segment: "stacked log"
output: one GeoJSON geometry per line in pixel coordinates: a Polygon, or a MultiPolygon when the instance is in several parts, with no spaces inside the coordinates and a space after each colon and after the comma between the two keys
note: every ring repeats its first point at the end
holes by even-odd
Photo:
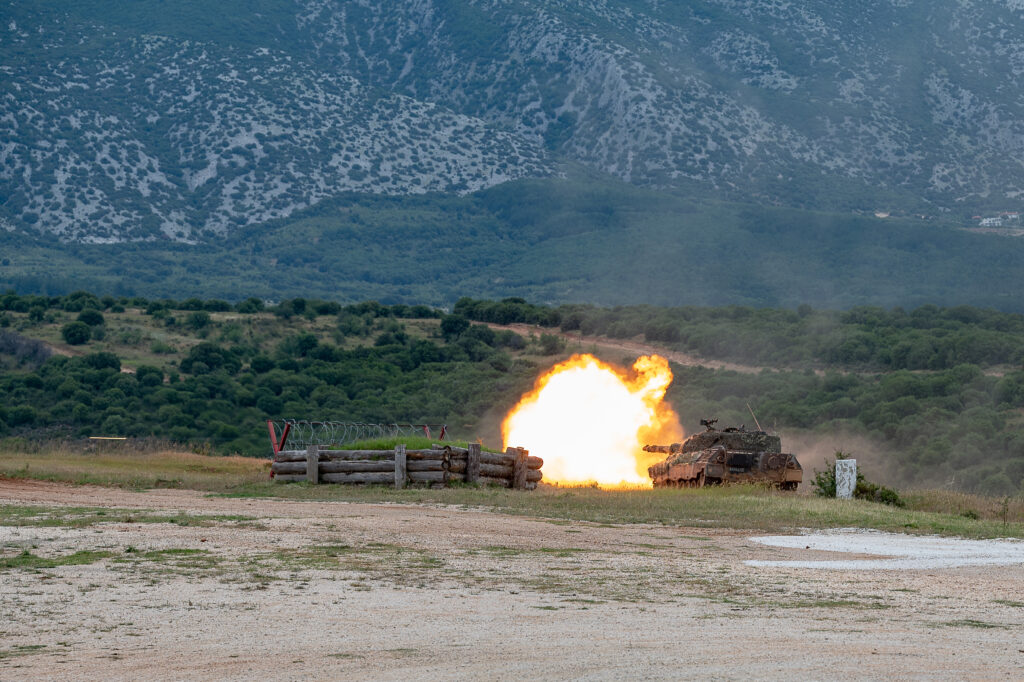
{"type": "Polygon", "coordinates": [[[306,450],[281,451],[276,453],[271,469],[273,478],[279,482],[307,481],[329,483],[372,484],[393,484],[399,489],[406,484],[429,484],[446,486],[453,482],[494,485],[512,488],[533,490],[542,479],[543,459],[531,456],[523,448],[508,448],[504,453],[483,451],[477,443],[465,448],[434,444],[428,449],[407,449],[401,444],[393,450],[327,450],[312,446],[306,450]]]}

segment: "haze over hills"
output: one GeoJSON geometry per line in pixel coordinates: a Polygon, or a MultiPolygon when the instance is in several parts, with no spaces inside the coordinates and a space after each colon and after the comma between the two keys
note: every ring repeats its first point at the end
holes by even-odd
{"type": "MultiPolygon", "coordinates": [[[[1023,40],[1018,38],[1024,2],[788,2],[781,0],[712,0],[681,4],[656,0],[337,2],[306,0],[195,2],[78,0],[2,4],[0,28],[0,228],[2,244],[29,243],[0,274],[0,282],[38,290],[67,288],[60,277],[85,276],[97,289],[128,275],[120,247],[109,266],[86,260],[79,243],[168,242],[201,244],[169,265],[170,294],[245,295],[249,294],[219,272],[175,278],[173,270],[230,253],[235,264],[267,270],[261,255],[270,243],[294,243],[297,231],[316,245],[313,258],[277,253],[266,261],[289,257],[291,274],[268,274],[268,289],[299,295],[304,282],[331,273],[334,288],[355,299],[368,295],[365,273],[409,257],[408,243],[385,236],[409,228],[410,215],[445,228],[415,236],[418,255],[454,248],[491,257],[468,262],[443,293],[426,280],[431,267],[414,264],[392,299],[452,302],[461,286],[491,296],[530,294],[549,301],[791,304],[806,300],[817,305],[971,303],[1014,308],[1021,282],[1019,240],[950,234],[945,228],[888,222],[884,228],[852,220],[851,213],[881,211],[933,219],[923,225],[1018,208],[1024,187],[1023,40]],[[637,242],[675,257],[662,265],[696,273],[705,263],[693,244],[719,240],[760,257],[747,280],[710,293],[706,275],[672,291],[624,291],[620,278],[650,261],[637,242]],[[606,188],[620,200],[595,210],[579,205],[580,186],[606,188]],[[522,208],[480,192],[518,179],[522,208]],[[857,273],[854,286],[819,286],[836,269],[857,273]],[[771,214],[764,205],[834,212],[836,217],[797,212],[771,214]],[[963,273],[984,267],[987,284],[975,284],[963,273]],[[577,258],[575,272],[561,273],[566,253],[577,258]],[[502,274],[479,269],[509,257],[502,274]],[[402,198],[427,193],[427,203],[402,198]],[[368,265],[353,269],[352,253],[368,265]]],[[[162,255],[141,245],[130,250],[140,271],[154,272],[162,255]]]]}

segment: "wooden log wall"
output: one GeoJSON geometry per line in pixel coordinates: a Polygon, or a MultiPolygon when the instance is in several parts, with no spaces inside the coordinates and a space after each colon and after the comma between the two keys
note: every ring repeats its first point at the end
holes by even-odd
{"type": "Polygon", "coordinates": [[[313,483],[391,484],[400,489],[409,484],[427,484],[444,487],[453,482],[495,485],[516,489],[533,490],[542,479],[542,458],[530,456],[524,448],[509,448],[503,453],[482,451],[479,444],[470,444],[469,449],[435,444],[429,449],[407,450],[405,445],[399,445],[393,450],[326,450],[314,445],[305,450],[280,451],[276,454],[271,469],[274,479],[279,482],[307,481],[313,483]]]}

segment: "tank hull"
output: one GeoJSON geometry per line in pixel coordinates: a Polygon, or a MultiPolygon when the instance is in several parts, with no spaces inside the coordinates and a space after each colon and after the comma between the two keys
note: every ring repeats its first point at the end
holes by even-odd
{"type": "Polygon", "coordinates": [[[793,490],[802,482],[803,475],[802,468],[794,455],[781,452],[781,442],[778,437],[758,432],[749,432],[731,429],[723,431],[710,430],[692,437],[681,445],[644,447],[648,452],[664,452],[668,454],[665,460],[649,467],[648,472],[655,487],[697,487],[725,483],[762,483],[776,486],[782,489],[793,490]]]}

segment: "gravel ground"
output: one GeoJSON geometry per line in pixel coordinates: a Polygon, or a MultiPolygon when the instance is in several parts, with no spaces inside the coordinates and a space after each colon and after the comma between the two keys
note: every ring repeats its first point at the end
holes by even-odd
{"type": "MultiPolygon", "coordinates": [[[[746,562],[899,561],[919,539],[871,533],[841,533],[795,536],[767,544],[738,531],[635,525],[613,526],[526,518],[444,507],[210,498],[191,491],[137,492],[0,479],[0,504],[17,505],[0,524],[0,559],[11,562],[27,551],[38,562],[84,552],[78,565],[0,567],[0,679],[286,679],[464,679],[579,678],[1024,679],[1024,565],[842,570],[839,566],[758,564],[746,562]]],[[[955,543],[942,549],[946,558],[957,554],[955,543]]]]}
{"type": "Polygon", "coordinates": [[[755,542],[776,547],[800,548],[858,554],[880,555],[893,558],[883,559],[834,560],[749,560],[745,562],[748,566],[764,567],[818,568],[840,570],[891,570],[956,568],[970,566],[1007,566],[1024,564],[1024,542],[1016,540],[973,540],[933,536],[911,536],[859,529],[841,529],[829,532],[810,533],[798,536],[771,536],[750,538],[755,542]]]}

